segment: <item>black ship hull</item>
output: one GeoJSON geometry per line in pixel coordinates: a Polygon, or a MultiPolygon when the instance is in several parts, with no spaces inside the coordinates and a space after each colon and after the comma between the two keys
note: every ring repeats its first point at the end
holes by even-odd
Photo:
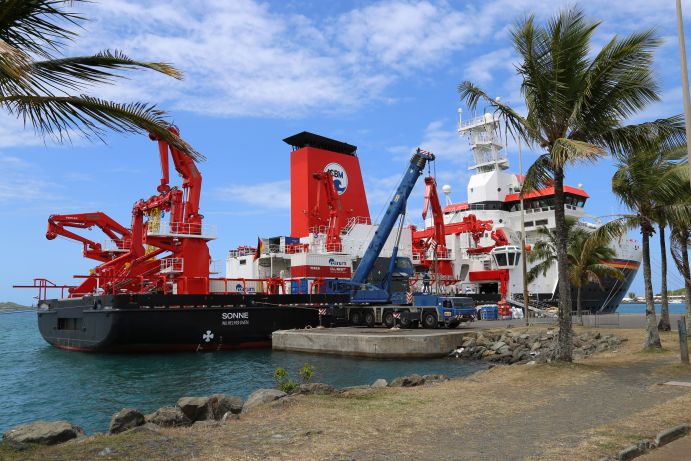
{"type": "Polygon", "coordinates": [[[271,343],[271,335],[274,331],[319,325],[318,306],[328,303],[345,301],[334,295],[280,295],[211,294],[207,295],[155,295],[116,295],[57,300],[44,300],[39,303],[38,322],[40,333],[47,342],[56,347],[69,350],[103,352],[161,352],[184,351],[214,351],[230,349],[268,347],[271,343]]]}
{"type": "MultiPolygon", "coordinates": [[[[630,287],[637,273],[640,263],[633,261],[618,260],[611,263],[621,270],[624,276],[624,281],[609,277],[604,277],[601,281],[603,286],[593,283],[589,283],[583,286],[581,292],[583,311],[588,311],[594,314],[606,314],[616,312],[623,298],[627,296],[630,287]]],[[[558,305],[559,297],[559,287],[557,283],[554,293],[540,293],[536,295],[540,301],[554,306],[558,305]]],[[[571,286],[571,299],[574,312],[576,309],[577,289],[571,286]]]]}

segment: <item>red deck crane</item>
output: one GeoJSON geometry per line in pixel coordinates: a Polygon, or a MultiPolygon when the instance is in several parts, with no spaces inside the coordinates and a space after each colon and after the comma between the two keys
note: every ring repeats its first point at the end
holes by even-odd
{"type": "Polygon", "coordinates": [[[341,221],[342,207],[337,190],[336,190],[332,175],[327,173],[315,173],[311,176],[321,183],[322,188],[318,189],[315,208],[312,213],[317,217],[321,216],[318,208],[321,201],[320,196],[321,191],[324,191],[326,198],[326,202],[329,210],[328,221],[326,225],[326,237],[327,251],[334,251],[338,252],[342,251],[342,244],[340,234],[344,224],[341,221]]]}

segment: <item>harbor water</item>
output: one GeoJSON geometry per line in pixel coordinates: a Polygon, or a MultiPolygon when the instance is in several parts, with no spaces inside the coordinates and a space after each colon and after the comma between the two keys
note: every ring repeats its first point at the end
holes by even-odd
{"type": "Polygon", "coordinates": [[[466,376],[486,367],[483,363],[467,362],[455,359],[425,359],[389,361],[276,352],[269,349],[205,353],[155,354],[100,354],[63,351],[48,345],[41,337],[37,329],[35,312],[0,313],[0,394],[3,400],[0,433],[15,425],[38,420],[66,420],[81,426],[89,433],[106,430],[112,414],[121,408],[132,407],[146,413],[166,405],[173,405],[181,396],[198,396],[223,393],[244,397],[258,388],[274,387],[273,372],[278,367],[286,368],[296,379],[298,370],[306,361],[314,366],[316,374],[312,381],[328,383],[338,387],[368,384],[379,378],[390,380],[401,375],[443,373],[453,377],[466,376]]]}

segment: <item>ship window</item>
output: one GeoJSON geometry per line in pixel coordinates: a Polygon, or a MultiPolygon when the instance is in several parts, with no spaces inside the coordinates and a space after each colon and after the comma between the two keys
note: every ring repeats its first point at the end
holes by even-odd
{"type": "Polygon", "coordinates": [[[495,256],[497,264],[499,267],[503,267],[507,266],[507,255],[504,253],[497,253],[495,256]]]}
{"type": "Polygon", "coordinates": [[[525,223],[525,227],[531,227],[535,224],[534,223],[533,221],[528,221],[526,222],[525,223]]]}
{"type": "Polygon", "coordinates": [[[60,330],[80,330],[82,327],[82,318],[58,318],[58,322],[57,329],[60,330]]]}
{"type": "Polygon", "coordinates": [[[240,265],[246,265],[247,260],[243,259],[242,258],[239,262],[240,265]]]}
{"type": "Polygon", "coordinates": [[[544,220],[536,220],[535,223],[536,226],[546,225],[548,224],[548,220],[546,219],[542,219],[544,220]]]}

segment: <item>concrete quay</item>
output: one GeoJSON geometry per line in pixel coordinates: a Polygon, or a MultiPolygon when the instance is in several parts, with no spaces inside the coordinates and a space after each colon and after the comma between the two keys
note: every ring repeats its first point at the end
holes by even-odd
{"type": "Polygon", "coordinates": [[[386,359],[443,357],[447,355],[461,345],[466,335],[475,331],[474,329],[437,330],[426,330],[422,329],[412,330],[393,330],[381,328],[371,328],[344,327],[340,328],[320,328],[297,330],[283,330],[274,332],[272,336],[272,350],[354,356],[386,359]]]}

